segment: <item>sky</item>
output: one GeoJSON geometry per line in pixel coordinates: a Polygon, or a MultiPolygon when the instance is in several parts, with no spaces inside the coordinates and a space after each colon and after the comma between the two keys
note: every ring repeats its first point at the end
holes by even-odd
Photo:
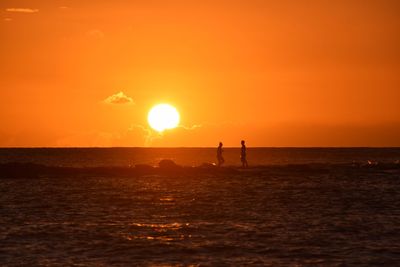
{"type": "Polygon", "coordinates": [[[400,2],[395,0],[340,0],[336,1],[292,0],[273,1],[261,0],[218,0],[186,1],[141,0],[85,1],[1,0],[0,6],[0,147],[35,147],[150,146],[159,147],[180,146],[193,147],[216,146],[221,141],[227,146],[240,146],[240,140],[246,139],[248,146],[288,147],[347,146],[400,146],[400,2]],[[147,122],[147,115],[152,106],[159,103],[168,103],[179,109],[181,120],[179,127],[159,134],[150,129],[147,122]]]}

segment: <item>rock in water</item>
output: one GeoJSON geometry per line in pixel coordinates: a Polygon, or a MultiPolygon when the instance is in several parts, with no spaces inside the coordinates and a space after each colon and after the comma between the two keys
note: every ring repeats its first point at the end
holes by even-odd
{"type": "Polygon", "coordinates": [[[158,164],[161,169],[170,170],[174,170],[178,168],[179,168],[179,164],[178,166],[174,161],[168,159],[164,159],[160,161],[159,164],[158,164]]]}

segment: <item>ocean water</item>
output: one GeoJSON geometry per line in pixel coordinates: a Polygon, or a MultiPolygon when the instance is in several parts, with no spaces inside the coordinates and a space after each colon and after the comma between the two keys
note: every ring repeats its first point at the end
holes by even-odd
{"type": "MultiPolygon", "coordinates": [[[[190,166],[195,166],[205,163],[212,163],[216,162],[216,148],[0,148],[0,163],[13,162],[27,162],[55,166],[89,167],[98,166],[131,166],[137,164],[147,164],[156,166],[161,159],[170,159],[181,165],[190,166]]],[[[260,165],[326,163],[334,164],[343,163],[365,163],[369,161],[374,162],[395,162],[400,160],[400,148],[250,148],[248,150],[248,160],[249,164],[255,166],[260,165]]],[[[240,148],[224,148],[225,165],[240,166],[240,148]]]]}
{"type": "MultiPolygon", "coordinates": [[[[8,178],[0,173],[0,266],[400,266],[400,170],[395,165],[390,168],[335,167],[325,170],[305,170],[290,166],[252,169],[229,175],[203,174],[186,176],[178,175],[152,175],[137,177],[70,177],[8,178]]],[[[161,158],[170,158],[183,165],[193,165],[214,161],[215,149],[116,149],[0,149],[0,162],[31,162],[54,166],[127,166],[139,163],[156,164],[161,158]]],[[[400,149],[249,149],[249,165],[333,163],[397,162],[400,154],[400,149]]],[[[229,165],[238,165],[238,149],[225,149],[225,156],[229,165]]]]}

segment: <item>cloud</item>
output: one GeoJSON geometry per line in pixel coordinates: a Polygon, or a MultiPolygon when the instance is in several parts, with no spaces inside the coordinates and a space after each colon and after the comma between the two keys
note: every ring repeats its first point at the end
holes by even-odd
{"type": "Polygon", "coordinates": [[[195,130],[195,129],[203,127],[203,125],[201,124],[196,124],[191,126],[179,125],[178,128],[182,128],[186,130],[195,130]]]}
{"type": "Polygon", "coordinates": [[[102,39],[106,36],[105,35],[101,30],[97,29],[92,29],[94,30],[91,30],[87,32],[87,36],[94,39],[102,39]]]}
{"type": "Polygon", "coordinates": [[[160,134],[158,134],[153,131],[148,127],[138,124],[133,124],[128,130],[127,132],[130,136],[132,133],[136,133],[140,132],[141,138],[138,139],[141,139],[143,141],[142,144],[139,145],[142,146],[144,145],[146,147],[150,146],[154,139],[159,138],[160,138],[160,134]]]}
{"type": "MultiPolygon", "coordinates": [[[[150,145],[149,134],[149,130],[144,127],[140,125],[133,125],[128,129],[121,132],[88,131],[84,132],[71,132],[63,136],[56,141],[56,146],[61,147],[128,147],[126,146],[135,147],[141,147],[150,145]]],[[[1,137],[3,137],[0,132],[0,145],[5,142],[1,137]]]]}
{"type": "Polygon", "coordinates": [[[117,133],[103,132],[92,131],[88,132],[73,132],[66,135],[60,138],[56,142],[56,146],[63,147],[110,147],[114,145],[114,140],[119,140],[119,134],[117,133]]]}
{"type": "Polygon", "coordinates": [[[128,132],[138,132],[138,129],[142,133],[145,141],[144,144],[145,147],[152,146],[160,147],[167,146],[173,146],[177,147],[182,146],[193,146],[193,144],[189,144],[185,143],[185,140],[189,140],[192,135],[197,133],[199,129],[200,129],[204,126],[200,125],[196,125],[188,126],[180,125],[173,129],[166,130],[162,132],[158,132],[154,130],[147,126],[135,124],[129,128],[128,132]]]}
{"type": "Polygon", "coordinates": [[[7,8],[6,11],[9,12],[26,13],[36,13],[40,11],[38,9],[24,8],[7,8]]]}
{"type": "Polygon", "coordinates": [[[126,95],[121,91],[115,94],[110,96],[103,101],[104,103],[109,104],[134,104],[133,99],[130,97],[126,95]]]}
{"type": "Polygon", "coordinates": [[[135,138],[131,138],[130,141],[131,143],[133,139],[139,140],[139,146],[143,146],[148,147],[156,144],[163,147],[163,139],[170,139],[170,132],[178,135],[177,139],[176,146],[179,146],[180,138],[190,134],[189,131],[194,131],[203,126],[201,125],[194,125],[189,127],[181,125],[174,129],[163,131],[165,132],[158,132],[152,129],[148,126],[144,126],[140,124],[132,124],[128,130],[120,136],[126,137],[130,137],[135,136],[135,138]]]}

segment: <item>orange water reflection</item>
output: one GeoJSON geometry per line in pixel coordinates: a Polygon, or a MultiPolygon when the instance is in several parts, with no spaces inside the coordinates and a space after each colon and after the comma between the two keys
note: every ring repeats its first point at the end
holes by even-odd
{"type": "Polygon", "coordinates": [[[123,234],[122,237],[127,240],[147,240],[164,242],[168,242],[179,241],[192,238],[192,234],[182,233],[182,229],[189,227],[191,225],[188,223],[180,223],[176,222],[174,223],[131,223],[132,231],[123,234]]]}

